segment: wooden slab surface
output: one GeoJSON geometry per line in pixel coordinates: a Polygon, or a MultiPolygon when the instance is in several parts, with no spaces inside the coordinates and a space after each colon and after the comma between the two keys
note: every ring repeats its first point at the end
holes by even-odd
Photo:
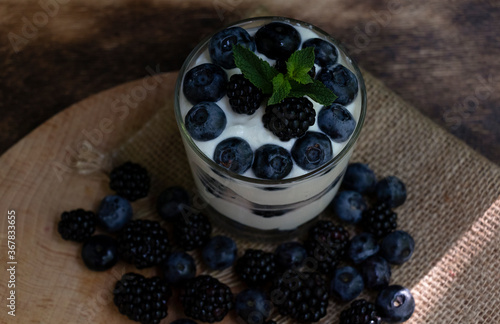
{"type": "MultiPolygon", "coordinates": [[[[126,84],[89,98],[65,110],[42,125],[5,153],[0,159],[0,209],[4,215],[15,214],[15,260],[16,264],[7,265],[7,221],[0,223],[1,243],[0,263],[4,268],[15,266],[16,317],[8,315],[5,305],[0,312],[0,323],[37,323],[41,324],[58,323],[135,323],[118,313],[112,301],[112,290],[116,281],[126,272],[133,271],[149,276],[154,275],[154,270],[139,271],[132,266],[121,262],[106,272],[95,272],[87,269],[80,258],[81,245],[63,240],[57,232],[57,223],[62,211],[83,207],[89,210],[96,210],[101,199],[110,192],[106,176],[101,173],[93,175],[82,175],[70,170],[74,165],[75,152],[82,152],[84,140],[88,140],[86,133],[106,130],[100,140],[95,136],[94,148],[107,154],[132,135],[161,108],[173,104],[173,89],[177,73],[169,73],[156,76],[157,88],[147,92],[147,96],[130,111],[126,118],[120,119],[111,109],[113,102],[133,93],[146,82],[151,85],[156,83],[153,77],[126,84]]],[[[180,317],[178,308],[173,304],[169,311],[170,320],[180,317]]],[[[4,303],[10,296],[10,291],[3,286],[0,294],[4,303]]],[[[10,274],[4,270],[0,274],[2,285],[8,283],[10,274]]],[[[133,202],[134,211],[138,206],[133,202]]],[[[226,323],[233,322],[229,317],[226,323]]]]}
{"type": "Polygon", "coordinates": [[[262,0],[125,0],[46,0],[40,1],[6,0],[0,2],[0,115],[0,153],[4,151],[51,116],[70,105],[102,90],[148,75],[147,67],[164,72],[178,70],[185,57],[200,39],[219,28],[241,18],[262,15],[283,15],[312,22],[341,40],[352,53],[362,67],[381,79],[394,91],[438,123],[495,162],[500,164],[500,78],[497,73],[500,69],[500,3],[495,0],[428,0],[419,2],[402,0],[319,0],[315,1],[291,0],[266,1],[262,0]]]}

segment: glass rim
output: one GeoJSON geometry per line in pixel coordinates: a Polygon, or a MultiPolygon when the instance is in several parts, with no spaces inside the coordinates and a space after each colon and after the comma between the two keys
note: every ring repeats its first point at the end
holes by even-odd
{"type": "Polygon", "coordinates": [[[177,123],[181,132],[182,137],[199,157],[213,169],[227,177],[249,183],[260,185],[271,185],[276,186],[294,183],[313,178],[336,166],[353,148],[357,141],[364,123],[367,107],[367,98],[366,89],[363,77],[359,68],[356,63],[344,47],[335,39],[326,32],[318,27],[306,22],[291,18],[276,16],[262,16],[249,18],[237,21],[219,29],[199,42],[186,58],[180,70],[178,75],[174,92],[174,109],[177,123]],[[208,42],[216,33],[230,27],[238,26],[249,23],[261,21],[280,21],[298,24],[310,28],[314,31],[324,36],[344,53],[351,63],[358,81],[359,89],[361,97],[361,109],[358,122],[353,133],[346,144],[339,153],[326,163],[318,168],[299,176],[277,180],[255,178],[241,175],[225,168],[216,163],[202,151],[198,147],[187,130],[180,109],[180,103],[179,101],[183,78],[194,57],[208,42]]]}

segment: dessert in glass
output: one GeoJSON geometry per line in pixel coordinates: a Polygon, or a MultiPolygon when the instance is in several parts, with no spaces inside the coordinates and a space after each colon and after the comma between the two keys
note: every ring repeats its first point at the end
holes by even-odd
{"type": "Polygon", "coordinates": [[[327,33],[308,23],[284,17],[260,17],[240,21],[217,32],[200,43],[190,54],[181,68],[176,87],[175,113],[194,179],[200,195],[208,205],[206,212],[216,223],[235,228],[250,236],[265,236],[296,232],[312,222],[325,210],[337,192],[362,127],[366,112],[366,92],[362,76],[357,66],[342,47],[327,33]]]}

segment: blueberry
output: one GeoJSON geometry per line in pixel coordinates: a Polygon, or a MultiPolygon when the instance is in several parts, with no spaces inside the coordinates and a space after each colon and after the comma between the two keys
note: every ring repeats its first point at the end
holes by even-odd
{"type": "Polygon", "coordinates": [[[254,162],[253,163],[252,168],[255,174],[258,178],[269,179],[282,179],[288,175],[292,169],[293,163],[290,153],[284,148],[280,146],[272,144],[267,144],[258,148],[255,152],[254,162]]]}
{"type": "Polygon", "coordinates": [[[236,312],[245,322],[250,324],[255,323],[264,323],[267,318],[270,314],[272,310],[272,303],[266,296],[263,292],[257,289],[246,289],[238,294],[235,299],[235,308],[236,312]]]}
{"type": "Polygon", "coordinates": [[[315,60],[315,64],[320,65],[318,66],[324,67],[335,64],[338,58],[338,54],[337,50],[335,46],[329,42],[319,38],[312,38],[307,40],[302,44],[302,48],[310,47],[314,47],[315,60]]]}
{"type": "Polygon", "coordinates": [[[411,235],[404,231],[399,230],[391,233],[384,237],[380,246],[380,252],[383,257],[390,263],[399,265],[404,263],[410,259],[414,251],[415,244],[413,239],[411,235]]]}
{"type": "Polygon", "coordinates": [[[179,319],[177,320],[176,320],[170,323],[171,324],[197,324],[196,322],[190,319],[179,319]]]}
{"type": "Polygon", "coordinates": [[[231,266],[234,262],[236,258],[237,254],[237,247],[235,242],[230,238],[226,236],[217,235],[211,238],[208,242],[203,248],[202,252],[202,256],[203,260],[208,267],[213,270],[222,270],[227,268],[231,266]]]}
{"type": "Polygon", "coordinates": [[[352,102],[355,98],[358,92],[358,82],[356,77],[350,70],[343,66],[339,64],[334,64],[336,65],[326,67],[321,69],[316,78],[320,81],[324,83],[334,94],[338,96],[334,103],[337,103],[343,105],[347,105],[352,102]]]}
{"type": "Polygon", "coordinates": [[[222,133],[226,126],[227,121],[226,116],[222,109],[216,104],[212,102],[202,102],[195,105],[190,109],[185,117],[185,125],[188,132],[194,140],[207,141],[217,138],[222,133]]]}
{"type": "Polygon", "coordinates": [[[339,104],[334,103],[329,106],[323,106],[318,115],[318,124],[319,128],[331,138],[334,142],[341,143],[347,141],[354,131],[356,126],[356,122],[354,118],[350,112],[343,106],[339,104]]]}
{"type": "Polygon", "coordinates": [[[376,183],[376,176],[373,170],[371,170],[367,164],[357,163],[352,163],[348,165],[342,184],[345,189],[352,190],[356,191],[362,194],[369,193],[373,191],[375,187],[376,183]]]}
{"type": "Polygon", "coordinates": [[[387,287],[390,281],[391,275],[391,269],[389,264],[383,257],[376,255],[370,257],[361,264],[361,274],[364,280],[365,288],[377,290],[387,287]]]}
{"type": "Polygon", "coordinates": [[[279,245],[276,249],[274,253],[276,257],[276,261],[277,265],[283,269],[294,269],[300,267],[303,263],[307,256],[307,252],[305,248],[301,243],[292,241],[294,242],[286,242],[279,245]]]}
{"type": "Polygon", "coordinates": [[[300,167],[306,170],[312,170],[318,168],[328,162],[333,156],[332,146],[328,137],[323,133],[307,131],[304,136],[296,140],[291,150],[293,159],[297,164],[300,167]]]}
{"type": "Polygon", "coordinates": [[[343,221],[348,223],[355,224],[361,221],[363,212],[367,209],[367,205],[365,200],[363,196],[359,193],[355,191],[340,191],[335,197],[332,202],[332,208],[337,217],[343,221]]]}
{"type": "Polygon", "coordinates": [[[163,219],[167,221],[173,221],[183,216],[183,211],[187,207],[191,205],[191,201],[190,197],[188,193],[184,188],[177,186],[173,186],[167,188],[159,194],[157,201],[157,209],[159,216],[163,219]]]}
{"type": "Polygon", "coordinates": [[[185,281],[195,277],[196,271],[196,265],[194,260],[192,256],[187,253],[183,252],[172,252],[168,257],[163,264],[162,267],[163,274],[166,281],[175,286],[181,285],[185,281]]]}
{"type": "Polygon", "coordinates": [[[415,301],[410,291],[406,288],[399,285],[392,285],[380,291],[375,302],[380,315],[383,321],[391,323],[399,323],[408,320],[413,314],[415,307],[415,301]]]}
{"type": "Polygon", "coordinates": [[[81,254],[83,260],[85,264],[90,270],[99,271],[103,271],[111,268],[117,263],[118,259],[118,250],[117,243],[115,239],[109,236],[105,235],[94,235],[85,241],[83,245],[81,254]]]}
{"type": "Polygon", "coordinates": [[[351,238],[347,252],[349,258],[356,264],[360,263],[379,252],[379,246],[376,239],[372,234],[368,233],[361,233],[351,238]]]}
{"type": "Polygon", "coordinates": [[[108,195],[102,201],[98,211],[97,216],[101,226],[108,232],[114,232],[118,231],[124,227],[132,218],[133,212],[132,208],[130,204],[126,199],[116,195],[108,195]]]}
{"type": "Polygon", "coordinates": [[[253,158],[253,154],[252,150],[247,142],[241,138],[237,137],[232,137],[226,139],[222,141],[216,146],[213,159],[216,163],[229,170],[239,174],[242,174],[250,168],[252,164],[253,158]]]}
{"type": "Polygon", "coordinates": [[[195,104],[204,101],[216,102],[226,94],[226,89],[228,77],[225,71],[220,67],[214,64],[209,63],[205,63],[195,67],[188,71],[184,77],[183,84],[183,91],[185,96],[190,103],[195,104]]]}
{"type": "Polygon", "coordinates": [[[333,277],[330,284],[330,290],[333,296],[337,298],[342,301],[350,301],[355,299],[362,292],[364,288],[364,284],[363,279],[360,273],[354,268],[349,266],[345,266],[336,269],[333,277]]]}
{"type": "Polygon", "coordinates": [[[297,50],[301,42],[301,37],[298,31],[290,25],[279,22],[274,22],[263,26],[259,29],[255,35],[255,40],[258,51],[271,59],[280,60],[287,60],[291,54],[297,50]]]}
{"type": "Polygon", "coordinates": [[[209,43],[209,52],[212,62],[227,69],[231,69],[236,67],[232,50],[234,45],[238,44],[252,51],[255,51],[255,43],[254,41],[247,31],[240,27],[232,27],[223,30],[215,34],[211,39],[209,43]]]}
{"type": "Polygon", "coordinates": [[[406,188],[405,184],[398,178],[394,176],[389,176],[377,182],[375,190],[378,202],[384,202],[388,204],[390,208],[395,208],[401,205],[405,202],[407,197],[406,188]]]}

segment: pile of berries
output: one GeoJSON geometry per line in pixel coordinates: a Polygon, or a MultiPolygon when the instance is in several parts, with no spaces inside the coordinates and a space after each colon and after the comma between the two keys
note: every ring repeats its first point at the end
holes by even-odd
{"type": "MultiPolygon", "coordinates": [[[[235,240],[223,235],[211,236],[212,226],[205,215],[192,213],[190,194],[182,187],[168,187],[157,198],[158,216],[169,224],[168,229],[174,231],[174,249],[167,230],[159,221],[133,219],[131,203],[119,196],[106,196],[97,213],[80,209],[62,213],[58,228],[63,239],[83,242],[82,257],[86,266],[93,271],[104,271],[114,266],[119,259],[132,264],[137,268],[158,267],[162,275],[149,278],[134,272],[127,273],[116,283],[113,291],[114,302],[120,313],[141,324],[158,323],[167,316],[167,307],[173,289],[177,290],[185,315],[193,319],[210,323],[220,321],[232,310],[246,323],[275,323],[270,317],[277,313],[301,323],[316,322],[325,316],[330,302],[353,302],[340,315],[340,324],[403,322],[410,318],[414,310],[415,302],[409,290],[399,285],[391,284],[391,265],[401,265],[410,259],[414,250],[414,240],[406,231],[397,230],[396,215],[392,210],[406,201],[406,186],[396,177],[387,177],[377,182],[374,172],[366,164],[352,163],[347,168],[341,190],[332,202],[331,207],[339,223],[329,219],[320,220],[310,228],[307,238],[302,242],[294,241],[282,243],[272,252],[249,248],[239,255],[235,240]],[[194,250],[199,250],[205,267],[212,270],[223,270],[231,267],[247,288],[235,296],[229,287],[218,279],[209,275],[198,275],[194,258],[189,254],[194,250]],[[376,290],[379,294],[374,302],[357,298],[364,289],[376,290]],[[109,234],[93,235],[97,225],[109,234]],[[358,234],[351,237],[348,229],[358,234]],[[350,224],[359,225],[356,230],[350,224]]],[[[189,319],[179,319],[171,323],[195,323],[189,319]]]]}
{"type": "Polygon", "coordinates": [[[251,168],[255,177],[262,179],[283,179],[290,175],[294,167],[308,171],[319,168],[330,160],[334,153],[333,144],[346,143],[354,132],[357,124],[352,105],[358,96],[360,83],[352,68],[341,59],[341,51],[331,42],[323,38],[306,36],[301,31],[301,27],[285,22],[275,21],[262,26],[254,33],[240,26],[227,28],[216,33],[208,42],[208,47],[201,64],[196,63],[183,75],[182,94],[186,101],[184,124],[189,135],[197,142],[215,141],[204,153],[222,167],[238,174],[244,174],[251,168]],[[251,139],[256,131],[260,138],[269,138],[265,141],[251,139]],[[237,47],[244,48],[245,54],[238,54],[237,47]],[[239,130],[236,137],[234,130],[237,126],[239,130]],[[310,59],[306,59],[304,55],[309,52],[310,59]],[[335,95],[328,99],[328,94],[335,95]]]}

